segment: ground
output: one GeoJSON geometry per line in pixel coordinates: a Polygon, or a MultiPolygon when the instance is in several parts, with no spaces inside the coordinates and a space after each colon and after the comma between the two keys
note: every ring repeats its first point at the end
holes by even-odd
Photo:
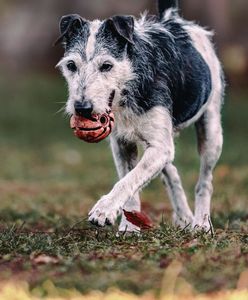
{"type": "MultiPolygon", "coordinates": [[[[142,232],[140,236],[116,236],[117,227],[98,228],[88,224],[86,216],[88,211],[99,197],[109,191],[117,178],[108,144],[106,140],[96,145],[87,144],[73,137],[68,120],[59,110],[66,99],[66,88],[64,82],[51,76],[27,76],[22,79],[0,79],[0,97],[1,101],[0,122],[0,283],[11,280],[26,282],[32,295],[49,295],[49,285],[65,290],[72,289],[85,293],[95,290],[106,291],[110,286],[139,295],[149,291],[157,295],[164,289],[163,279],[168,272],[177,270],[175,266],[179,266],[178,279],[184,287],[194,293],[207,293],[239,287],[248,284],[248,220],[247,197],[248,192],[247,135],[248,129],[247,114],[248,104],[246,91],[229,91],[223,111],[224,135],[224,147],[223,154],[215,171],[214,182],[215,189],[212,204],[212,216],[215,232],[210,234],[199,233],[193,234],[186,229],[182,230],[171,225],[171,207],[163,186],[159,179],[154,180],[142,194],[143,209],[154,221],[154,229],[142,232]]],[[[192,208],[194,186],[197,180],[199,164],[195,142],[194,127],[184,131],[176,141],[176,164],[180,171],[192,208]]]]}

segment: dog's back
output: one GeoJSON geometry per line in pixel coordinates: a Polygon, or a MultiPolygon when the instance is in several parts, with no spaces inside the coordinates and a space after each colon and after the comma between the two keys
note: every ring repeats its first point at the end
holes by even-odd
{"type": "Polygon", "coordinates": [[[212,33],[205,30],[192,22],[187,21],[179,17],[176,9],[171,8],[162,13],[160,10],[160,18],[143,15],[141,19],[137,20],[135,24],[135,31],[137,35],[136,50],[137,55],[136,57],[137,63],[133,63],[139,76],[143,76],[142,82],[147,81],[145,85],[143,83],[139,90],[139,94],[145,97],[140,97],[136,94],[136,99],[140,99],[139,103],[135,103],[144,110],[148,110],[154,105],[164,105],[169,108],[173,118],[173,123],[176,128],[180,128],[185,127],[198,119],[212,98],[213,91],[217,90],[221,92],[223,90],[222,71],[211,42],[212,33]],[[146,97],[149,98],[149,102],[144,101],[146,97]],[[140,57],[139,53],[146,53],[140,57]]]}

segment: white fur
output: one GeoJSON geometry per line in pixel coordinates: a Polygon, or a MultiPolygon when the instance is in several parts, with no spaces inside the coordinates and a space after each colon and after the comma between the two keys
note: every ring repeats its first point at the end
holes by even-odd
{"type": "MultiPolygon", "coordinates": [[[[113,134],[110,139],[111,143],[111,148],[116,168],[118,173],[119,179],[123,178],[127,173],[137,165],[138,159],[138,155],[137,146],[134,144],[126,146],[126,145],[121,144],[113,134]]],[[[141,207],[138,191],[134,196],[129,198],[125,204],[123,208],[127,211],[140,211],[141,207]]],[[[119,230],[121,232],[139,232],[139,228],[128,221],[127,220],[123,212],[122,211],[121,223],[120,221],[119,230]]]]}
{"type": "Polygon", "coordinates": [[[78,53],[72,52],[74,53],[69,53],[63,58],[59,62],[56,67],[58,67],[61,71],[67,82],[68,86],[69,93],[69,97],[66,104],[66,112],[70,115],[75,114],[74,103],[76,101],[80,101],[80,100],[82,96],[80,92],[79,94],[79,88],[81,85],[81,81],[80,70],[84,68],[85,62],[82,61],[82,56],[78,53]],[[69,61],[74,61],[77,66],[78,70],[77,72],[73,73],[67,69],[66,65],[67,65],[69,61]]]}
{"type": "Polygon", "coordinates": [[[206,231],[210,229],[211,225],[210,214],[210,206],[211,198],[213,190],[212,180],[213,178],[212,173],[215,166],[220,156],[222,150],[223,138],[222,132],[220,112],[222,96],[221,92],[219,93],[214,93],[212,100],[206,111],[204,113],[204,121],[201,122],[204,124],[198,124],[196,125],[204,127],[205,135],[203,139],[198,133],[198,142],[200,155],[201,159],[200,164],[200,173],[198,182],[196,186],[195,193],[195,219],[192,227],[202,228],[206,230],[206,231]]]}
{"type": "Polygon", "coordinates": [[[92,57],[93,57],[96,47],[95,48],[96,40],[96,35],[100,27],[102,22],[98,20],[95,20],[91,22],[90,27],[90,34],[87,42],[86,49],[86,56],[88,62],[92,57]]]}
{"type": "Polygon", "coordinates": [[[173,38],[173,35],[161,24],[157,23],[152,20],[148,20],[147,17],[147,12],[145,12],[141,15],[140,19],[137,20],[136,19],[134,24],[136,33],[138,34],[140,38],[144,40],[147,44],[151,44],[152,43],[149,33],[152,32],[161,32],[161,34],[165,34],[171,36],[169,37],[173,38]]]}
{"type": "Polygon", "coordinates": [[[93,105],[95,113],[102,113],[109,109],[108,104],[108,100],[110,95],[113,90],[115,90],[115,98],[113,102],[114,107],[120,99],[120,93],[125,83],[133,78],[133,74],[131,64],[128,58],[120,61],[115,59],[107,53],[105,54],[101,53],[101,54],[95,57],[92,61],[88,63],[84,71],[85,73],[84,83],[86,88],[85,93],[85,98],[90,100],[93,105]],[[99,70],[100,66],[106,61],[113,63],[113,67],[110,72],[105,73],[101,73],[99,70]]]}
{"type": "Polygon", "coordinates": [[[145,24],[146,24],[146,20],[147,12],[143,13],[145,14],[142,14],[140,19],[139,20],[135,20],[134,27],[135,25],[135,30],[144,41],[149,44],[151,43],[148,32],[147,32],[145,24]]]}
{"type": "Polygon", "coordinates": [[[182,186],[181,180],[177,171],[176,167],[172,164],[171,163],[166,165],[165,166],[162,172],[162,178],[163,182],[167,185],[168,192],[172,205],[174,211],[173,216],[173,220],[175,225],[182,227],[184,227],[190,224],[192,224],[194,218],[192,213],[189,207],[186,196],[184,190],[182,186]]]}
{"type": "MultiPolygon", "coordinates": [[[[177,11],[175,9],[171,8],[170,8],[166,10],[163,16],[163,20],[166,21],[171,20],[169,19],[173,18],[173,14],[177,11]]],[[[179,16],[178,19],[180,19],[179,16]]]]}

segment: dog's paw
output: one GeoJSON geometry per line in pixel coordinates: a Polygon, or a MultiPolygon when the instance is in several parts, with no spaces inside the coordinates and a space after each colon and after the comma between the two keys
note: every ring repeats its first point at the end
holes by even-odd
{"type": "Polygon", "coordinates": [[[118,230],[120,233],[138,233],[140,232],[140,228],[131,223],[126,220],[125,216],[122,216],[122,219],[120,224],[118,230]]]}
{"type": "Polygon", "coordinates": [[[183,228],[188,227],[190,228],[190,224],[192,227],[192,225],[194,221],[193,215],[190,215],[182,217],[178,216],[174,211],[172,218],[173,222],[173,224],[177,227],[183,228]]]}
{"type": "Polygon", "coordinates": [[[115,222],[118,216],[121,212],[121,208],[116,202],[118,201],[113,201],[106,196],[103,196],[94,206],[90,212],[89,213],[89,221],[93,224],[99,226],[109,225],[113,225],[115,222]]]}
{"type": "Polygon", "coordinates": [[[210,217],[209,215],[204,215],[204,218],[195,218],[194,222],[192,224],[192,230],[195,231],[203,231],[208,233],[213,232],[213,228],[210,217]]]}

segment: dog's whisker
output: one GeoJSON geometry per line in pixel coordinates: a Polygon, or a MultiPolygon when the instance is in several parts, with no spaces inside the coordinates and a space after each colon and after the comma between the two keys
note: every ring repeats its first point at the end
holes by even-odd
{"type": "Polygon", "coordinates": [[[56,104],[66,104],[68,102],[66,101],[63,101],[59,102],[53,102],[56,104]]]}
{"type": "Polygon", "coordinates": [[[65,111],[65,109],[66,105],[64,105],[53,114],[56,115],[60,113],[65,111]]]}

